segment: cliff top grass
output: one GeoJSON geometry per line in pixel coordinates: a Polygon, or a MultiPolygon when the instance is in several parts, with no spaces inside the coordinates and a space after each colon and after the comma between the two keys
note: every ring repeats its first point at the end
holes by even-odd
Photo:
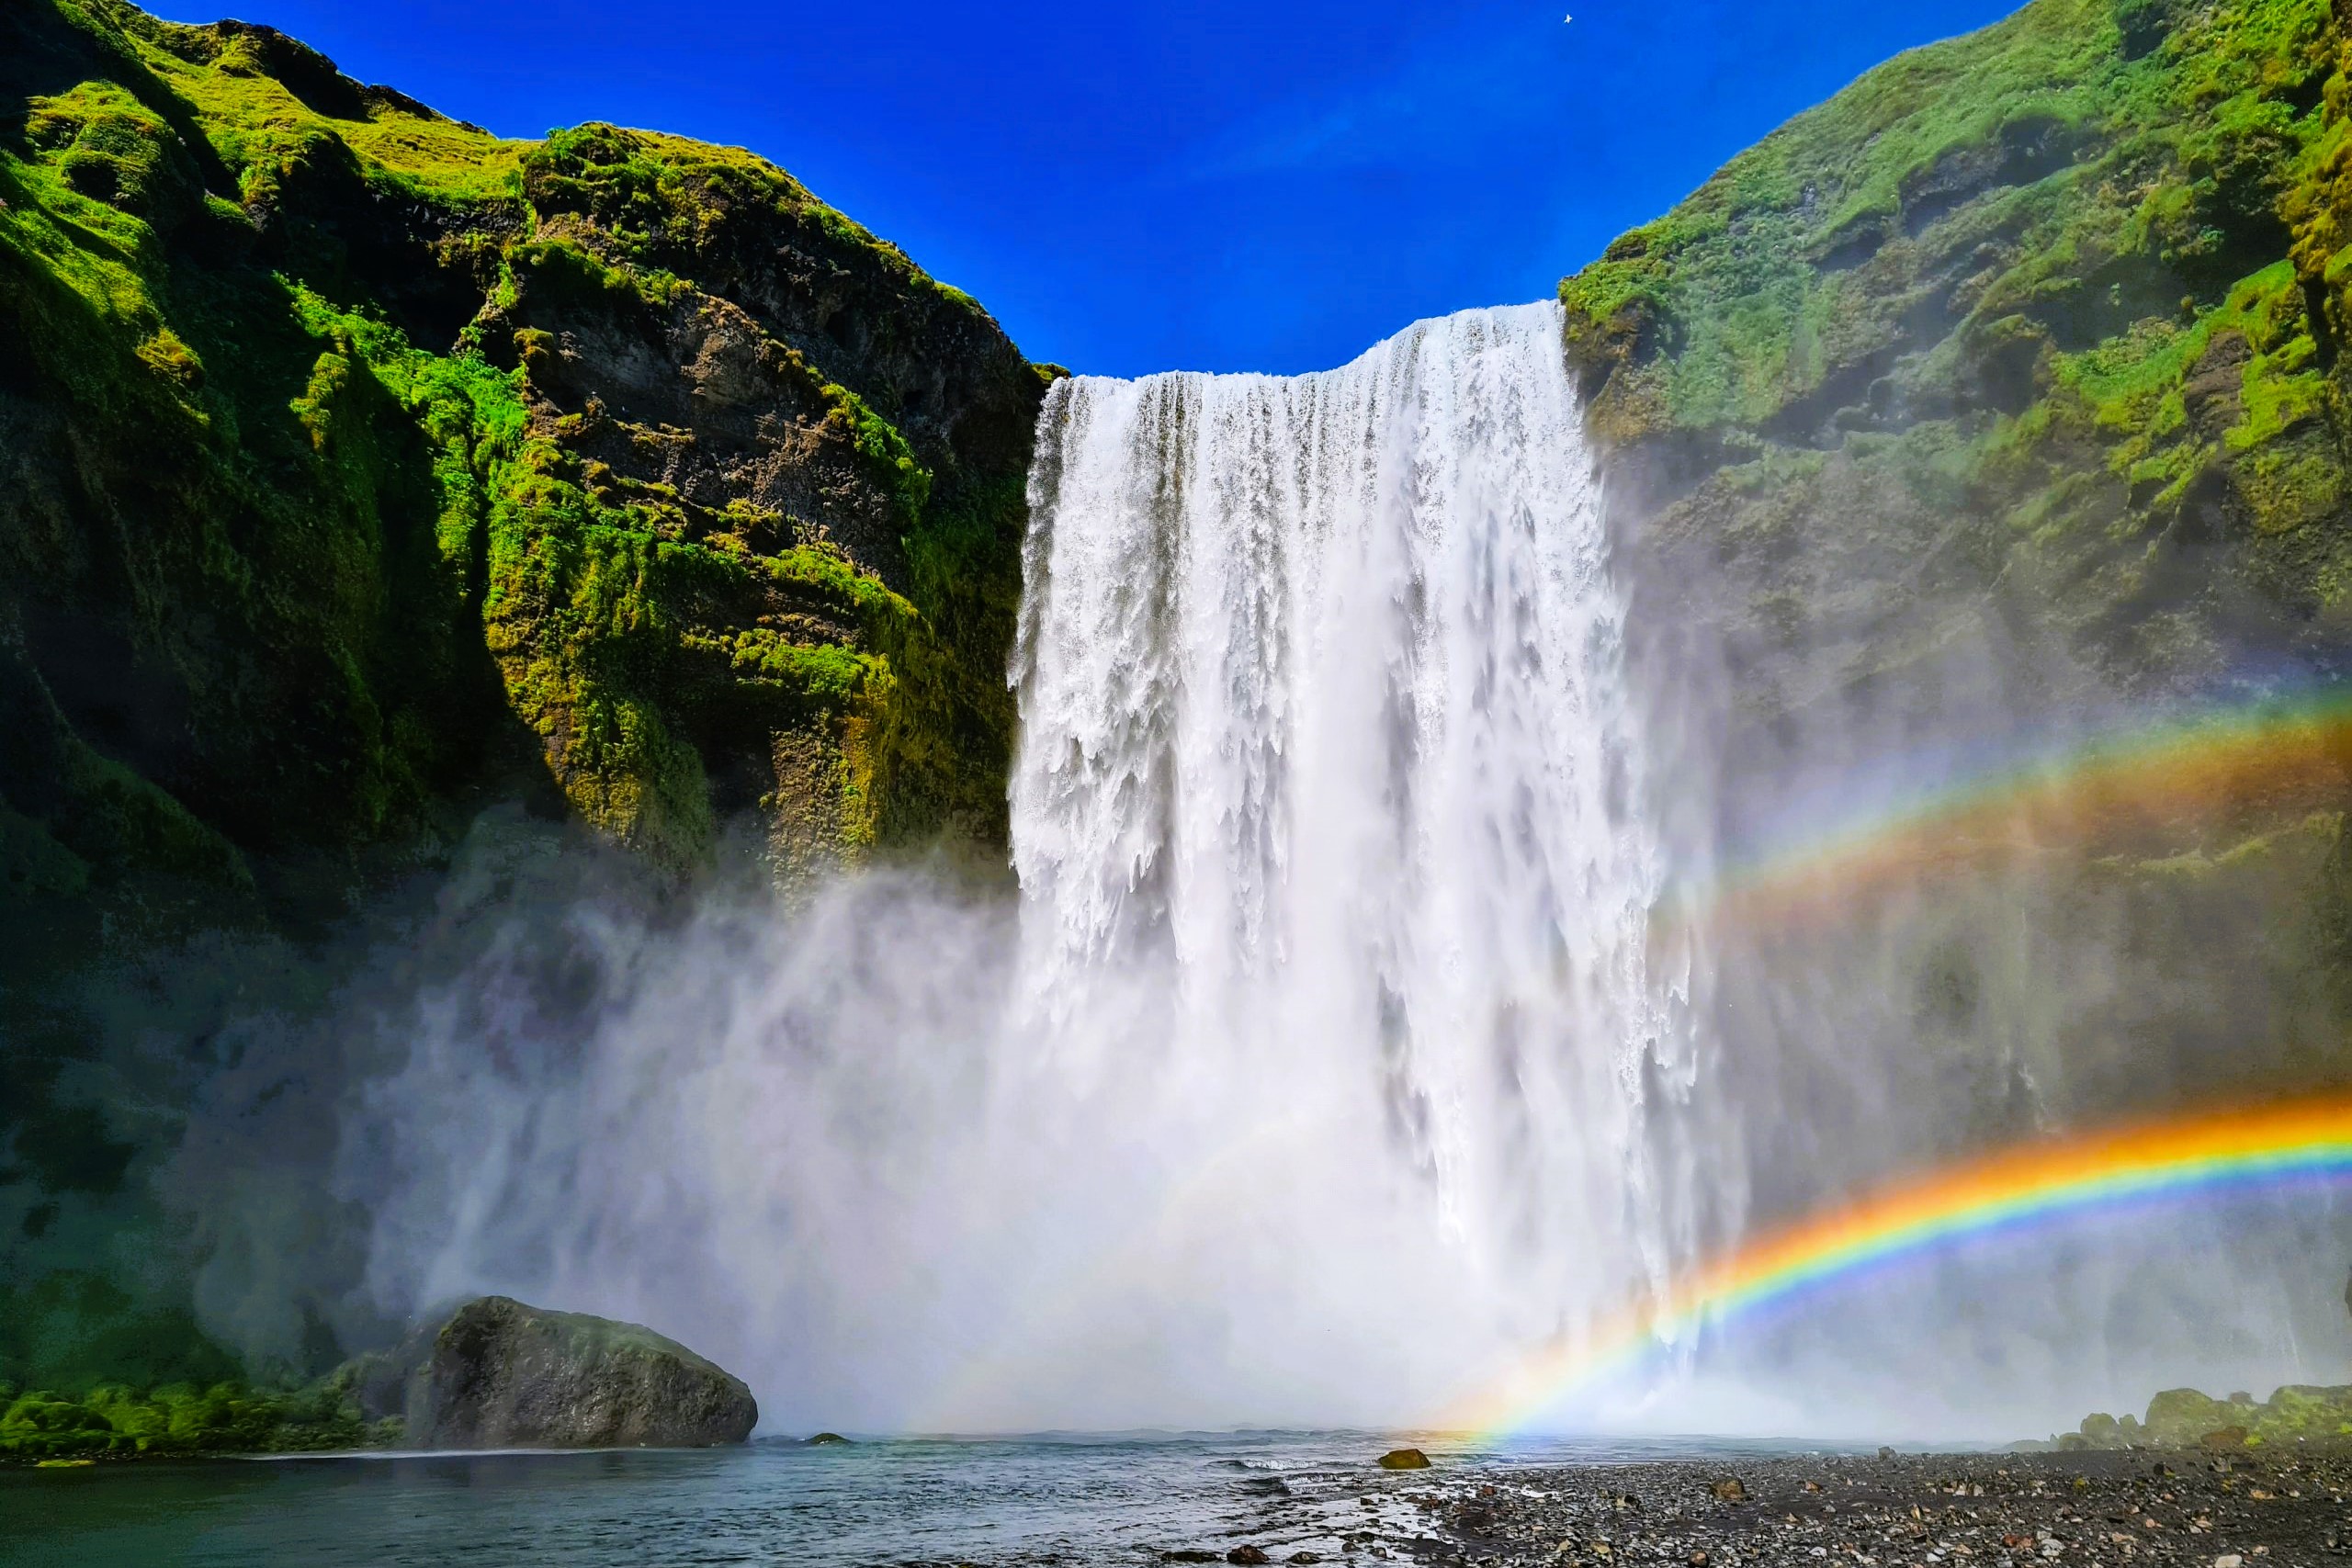
{"type": "Polygon", "coordinates": [[[2073,351],[2109,337],[2153,310],[2178,310],[2181,299],[2102,299],[2109,262],[2143,255],[2177,274],[2197,310],[2209,309],[2240,278],[2287,254],[2287,232],[2276,211],[2295,183],[2309,180],[2347,134],[2323,112],[2323,85],[2335,65],[2327,0],[2039,0],[1984,31],[1904,54],[1743,152],[1670,214],[1623,237],[1561,289],[1587,345],[1611,344],[1638,373],[1617,389],[1619,433],[1767,422],[1929,317],[2021,318],[2073,351]]]}
{"type": "MultiPolygon", "coordinates": [[[[32,116],[146,109],[146,117],[185,138],[194,131],[222,168],[240,178],[244,200],[266,197],[272,176],[324,137],[351,149],[367,176],[429,201],[465,204],[519,199],[530,159],[548,149],[548,140],[505,138],[446,116],[392,88],[357,84],[311,47],[267,28],[234,21],[200,25],[163,21],[119,0],[56,0],[48,9],[81,32],[81,49],[62,48],[52,34],[40,49],[20,49],[14,68],[0,62],[0,88],[21,91],[32,116]]],[[[661,132],[596,125],[550,135],[560,144],[586,135],[624,139],[647,192],[658,187],[691,218],[700,203],[679,197],[747,195],[810,221],[831,238],[884,254],[904,280],[987,317],[971,296],[929,276],[899,248],[815,197],[791,175],[753,152],[661,132]]],[[[690,246],[698,236],[678,229],[675,212],[668,217],[673,236],[690,246]]]]}

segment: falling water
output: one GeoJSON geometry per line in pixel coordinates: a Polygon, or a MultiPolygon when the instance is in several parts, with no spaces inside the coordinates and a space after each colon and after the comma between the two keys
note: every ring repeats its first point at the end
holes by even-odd
{"type": "MultiPolygon", "coordinates": [[[[599,886],[550,829],[486,816],[450,873],[437,911],[362,986],[318,1043],[247,1054],[175,1178],[204,1191],[237,1180],[249,1112],[335,1056],[380,1068],[349,1091],[341,1116],[334,1201],[371,1216],[365,1287],[333,1310],[400,1314],[499,1292],[654,1325],[745,1374],[774,1428],[1031,1432],[1051,1427],[1410,1426],[1526,1367],[1530,1350],[1565,1348],[1691,1261],[1765,1222],[1866,1187],[1921,1151],[1967,1145],[1979,1059],[2004,1061],[2052,996],[2047,956],[1962,1020],[1916,1009],[1921,992],[1892,959],[1879,974],[1685,919],[1689,886],[1710,855],[1712,791],[1747,788],[1706,705],[1663,696],[1674,661],[1628,652],[1628,586],[1652,592],[1657,560],[1612,551],[1554,305],[1471,312],[1412,329],[1325,374],[1062,380],[1039,424],[1025,588],[1012,670],[1023,737],[1010,785],[1016,899],[955,892],[913,868],[876,869],[817,890],[791,912],[764,892],[650,909],[599,886]]],[[[2182,1379],[2299,1364],[2290,1311],[2333,1303],[2326,1215],[2238,1213],[1938,1259],[1778,1320],[1709,1328],[1554,1417],[1571,1425],[2013,1435],[2182,1379]]],[[[199,1304],[228,1325],[249,1305],[294,1300],[284,1275],[319,1267],[319,1228],[281,1181],[218,1205],[199,1304]]],[[[1917,908],[2068,956],[2064,973],[2120,973],[2097,931],[2075,938],[2037,882],[1916,889],[1917,908]]]]}
{"type": "Polygon", "coordinates": [[[369,1278],[391,1308],[489,1289],[660,1324],[750,1375],[775,1420],[927,1430],[1424,1420],[1534,1346],[1579,1330],[1689,1255],[1692,1188],[1660,1136],[1697,1077],[1675,975],[1660,973],[1648,918],[1662,876],[1595,479],[1565,367],[1558,308],[1542,304],[1424,322],[1330,374],[1063,381],[1043,412],[1016,669],[1023,736],[1010,790],[1019,907],[959,902],[905,873],[845,880],[789,922],[764,903],[712,901],[684,925],[653,930],[574,896],[516,897],[537,923],[457,934],[490,955],[391,1024],[406,1067],[366,1092],[343,1190],[377,1215],[369,1278]]]}
{"type": "Polygon", "coordinates": [[[1131,382],[1082,378],[1055,387],[1041,419],[1016,671],[1024,729],[1012,787],[1014,857],[1023,893],[1023,1000],[1088,1072],[1143,1052],[1303,1115],[1377,1117],[1388,1152],[1488,1286],[1578,1309],[1668,1263],[1668,1217],[1646,1161],[1645,1100],[1686,1086],[1692,1068],[1645,945],[1661,860],[1641,809],[1645,784],[1596,481],[1564,360],[1558,307],[1545,304],[1466,313],[1415,326],[1340,370],[1293,378],[1172,374],[1131,382]],[[1076,1025],[1102,1015],[1107,987],[1128,998],[1134,1024],[1111,1037],[1076,1025]]]}

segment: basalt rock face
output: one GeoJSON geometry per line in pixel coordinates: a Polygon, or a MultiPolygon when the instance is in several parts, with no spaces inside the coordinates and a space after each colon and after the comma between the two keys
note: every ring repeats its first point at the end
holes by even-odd
{"type": "MultiPolygon", "coordinates": [[[[168,24],[116,0],[23,0],[0,9],[0,1368],[32,1385],[164,1382],[221,1358],[189,1332],[186,1302],[142,1305],[157,1268],[126,1282],[110,1260],[175,1250],[127,1242],[223,1030],[259,1010],[315,1011],[339,976],[295,953],[431,884],[483,820],[560,820],[565,848],[611,846],[654,891],[752,861],[786,882],[882,851],[963,845],[1000,865],[1013,707],[1005,685],[1033,423],[1050,373],[1030,366],[982,308],[752,153],[598,124],[512,142],[345,75],[311,49],[261,26],[168,24]],[[190,1006],[142,1002],[229,963],[232,948],[291,984],[266,1003],[236,979],[190,1006]],[[168,1046],[169,1068],[127,1066],[133,1033],[168,1046]]],[[[342,1359],[322,1327],[287,1370],[310,1376],[342,1359]]],[[[322,1056],[300,1076],[331,1099],[337,1066],[322,1056]]],[[[320,1220],[347,1244],[352,1216],[320,1220]]]]}
{"type": "Polygon", "coordinates": [[[757,1406],[746,1384],[684,1347],[640,1326],[582,1314],[547,1311],[496,1295],[469,1302],[436,1328],[368,1367],[360,1381],[360,1404],[368,1417],[403,1416],[408,1444],[424,1449],[695,1447],[743,1442],[757,1422],[757,1406]]]}
{"type": "MultiPolygon", "coordinates": [[[[1876,799],[1917,799],[2165,711],[2334,682],[2352,660],[2352,11],[2329,0],[2038,0],[1991,29],[1899,57],[1736,158],[1687,201],[1563,283],[1569,347],[1605,458],[1635,665],[1660,682],[1668,773],[1688,795],[1712,776],[1724,854],[1735,861],[1822,818],[1867,824],[1876,799]]],[[[1826,1185],[2050,1123],[2202,1095],[2274,1093],[2346,1076],[2349,770],[2338,765],[2199,796],[2186,768],[2177,798],[2112,835],[2086,817],[2007,821],[1997,874],[1897,875],[1822,895],[1826,919],[1725,933],[1715,953],[1718,999],[1755,1102],[1850,1107],[1855,1168],[1823,1169],[1826,1185]],[[1771,975],[1815,976],[1810,997],[1773,989],[1771,975]],[[1939,1107],[1917,1127],[1883,1106],[1939,1107]]]]}
{"type": "Polygon", "coordinates": [[[787,869],[939,834],[999,839],[1011,712],[1003,682],[1031,431],[1044,382],[979,307],[752,154],[596,124],[533,143],[505,141],[342,75],[316,53],[264,28],[168,25],[110,0],[34,0],[0,22],[0,697],[39,744],[5,763],[9,896],[106,901],[119,882],[169,877],[243,897],[256,859],[353,855],[412,839],[472,790],[526,791],[670,868],[706,862],[721,821],[748,812],[787,869]]]}

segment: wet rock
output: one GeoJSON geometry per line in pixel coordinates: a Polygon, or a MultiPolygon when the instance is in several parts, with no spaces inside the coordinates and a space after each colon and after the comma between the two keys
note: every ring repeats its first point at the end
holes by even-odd
{"type": "Polygon", "coordinates": [[[757,1405],[744,1382],[687,1348],[643,1326],[582,1314],[548,1311],[495,1295],[469,1302],[428,1336],[415,1336],[370,1374],[368,1397],[382,1400],[396,1390],[410,1444],[426,1449],[696,1447],[743,1442],[757,1421],[757,1405]]]}
{"type": "Polygon", "coordinates": [[[1388,1470],[1415,1470],[1430,1468],[1430,1462],[1426,1454],[1417,1448],[1399,1448],[1389,1451],[1381,1456],[1377,1462],[1380,1467],[1388,1470]]]}
{"type": "Polygon", "coordinates": [[[2198,1446],[2211,1451],[2228,1451],[2244,1448],[2248,1432],[2244,1427],[2232,1426],[2219,1428],[2200,1434],[2198,1446]]]}
{"type": "Polygon", "coordinates": [[[1248,1565],[1261,1565],[1270,1563],[1272,1560],[1264,1551],[1253,1545],[1245,1544],[1233,1549],[1225,1555],[1227,1563],[1248,1565]]]}
{"type": "Polygon", "coordinates": [[[839,1434],[824,1430],[803,1440],[805,1446],[851,1446],[851,1440],[839,1434]]]}
{"type": "Polygon", "coordinates": [[[1198,1549],[1178,1549],[1161,1552],[1161,1561],[1172,1562],[1204,1563],[1217,1562],[1217,1555],[1213,1551],[1198,1549]]]}

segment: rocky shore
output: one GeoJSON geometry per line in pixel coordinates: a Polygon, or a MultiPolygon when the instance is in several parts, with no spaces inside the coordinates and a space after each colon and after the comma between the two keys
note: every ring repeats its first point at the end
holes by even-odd
{"type": "Polygon", "coordinates": [[[1862,1568],[2022,1568],[2029,1564],[2192,1564],[2206,1568],[2318,1563],[2352,1552],[2352,1449],[2335,1447],[2233,1455],[2153,1450],[2025,1454],[1821,1456],[1719,1463],[1692,1461],[1520,1469],[1443,1465],[1426,1472],[1385,1472],[1368,1464],[1361,1474],[1286,1480],[1239,1539],[1168,1548],[1161,1561],[1326,1563],[1382,1560],[1450,1563],[1732,1568],[1736,1564],[1853,1564],[1862,1568]]]}

